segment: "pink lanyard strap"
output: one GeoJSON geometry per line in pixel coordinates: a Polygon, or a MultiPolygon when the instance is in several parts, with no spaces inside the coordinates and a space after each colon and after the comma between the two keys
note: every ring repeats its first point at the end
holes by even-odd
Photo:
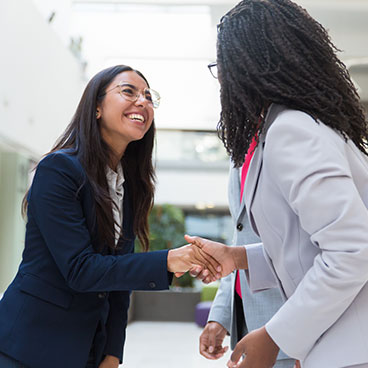
{"type": "MultiPolygon", "coordinates": [[[[255,137],[252,141],[246,154],[244,163],[242,167],[241,176],[241,186],[240,201],[242,201],[243,197],[244,187],[247,175],[251,160],[253,156],[257,142],[257,136],[255,136],[255,137]]],[[[235,290],[241,299],[242,298],[240,280],[239,273],[239,269],[236,274],[235,290]]]]}

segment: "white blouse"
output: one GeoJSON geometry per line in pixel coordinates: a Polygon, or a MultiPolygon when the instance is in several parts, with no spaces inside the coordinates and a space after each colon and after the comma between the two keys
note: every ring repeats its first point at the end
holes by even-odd
{"type": "Polygon", "coordinates": [[[106,176],[109,189],[110,196],[113,202],[113,216],[116,223],[114,224],[115,230],[115,245],[116,245],[120,237],[122,231],[123,215],[123,205],[124,189],[123,184],[125,180],[121,164],[120,162],[117,167],[117,172],[113,171],[108,165],[106,171],[106,176]]]}

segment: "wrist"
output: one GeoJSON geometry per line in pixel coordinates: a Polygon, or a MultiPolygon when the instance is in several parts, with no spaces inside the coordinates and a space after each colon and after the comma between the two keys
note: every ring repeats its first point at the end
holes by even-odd
{"type": "Polygon", "coordinates": [[[265,337],[266,340],[268,345],[274,350],[278,352],[279,348],[279,347],[268,332],[265,326],[264,325],[261,329],[262,332],[265,337]]]}
{"type": "Polygon", "coordinates": [[[244,246],[234,246],[232,247],[228,248],[232,250],[232,255],[235,267],[235,269],[239,270],[240,269],[248,269],[248,263],[246,250],[244,246]]]}
{"type": "Polygon", "coordinates": [[[215,321],[211,320],[213,321],[209,321],[208,320],[207,325],[217,326],[215,327],[220,330],[226,331],[226,333],[228,332],[226,328],[219,322],[215,321]]]}
{"type": "Polygon", "coordinates": [[[167,258],[167,270],[170,272],[175,272],[174,267],[176,256],[177,250],[173,249],[171,249],[168,251],[167,258]]]}
{"type": "Polygon", "coordinates": [[[106,355],[104,359],[107,362],[111,362],[119,364],[120,362],[119,358],[116,357],[112,355],[106,355]]]}

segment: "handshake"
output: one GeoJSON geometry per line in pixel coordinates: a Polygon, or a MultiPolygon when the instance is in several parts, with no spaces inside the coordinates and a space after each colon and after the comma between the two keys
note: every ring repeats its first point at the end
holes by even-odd
{"type": "Polygon", "coordinates": [[[173,272],[178,277],[182,276],[185,272],[189,271],[191,275],[201,280],[206,284],[226,276],[237,269],[248,269],[246,251],[243,246],[234,246],[230,247],[226,245],[196,236],[185,235],[184,237],[188,244],[179,248],[172,249],[168,251],[167,265],[168,271],[173,272]]]}

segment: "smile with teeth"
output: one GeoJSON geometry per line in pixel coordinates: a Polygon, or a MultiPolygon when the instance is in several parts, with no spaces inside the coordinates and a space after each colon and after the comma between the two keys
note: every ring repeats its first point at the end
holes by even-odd
{"type": "Polygon", "coordinates": [[[128,117],[128,118],[132,120],[138,121],[142,123],[143,123],[145,119],[144,118],[142,115],[138,114],[130,114],[126,116],[128,117]]]}

